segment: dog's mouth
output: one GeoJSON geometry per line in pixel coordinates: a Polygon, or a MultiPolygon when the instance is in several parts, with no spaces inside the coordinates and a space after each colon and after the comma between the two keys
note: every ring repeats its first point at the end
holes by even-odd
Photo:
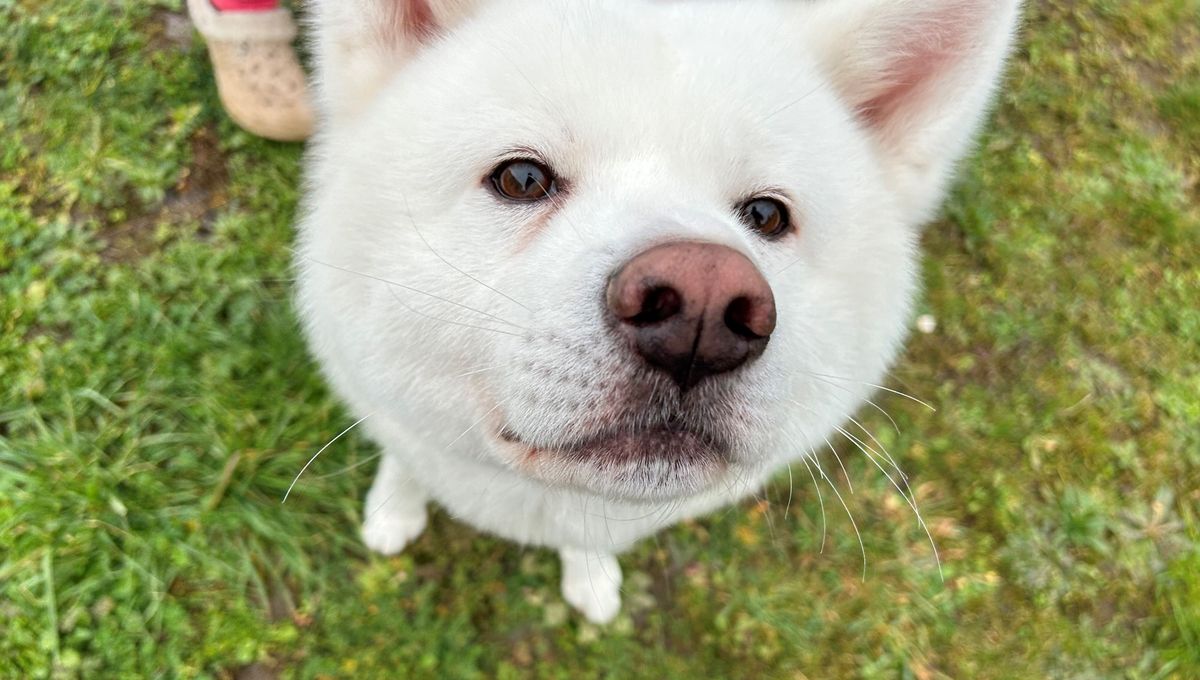
{"type": "Polygon", "coordinates": [[[638,500],[671,498],[696,493],[706,488],[729,467],[732,457],[732,445],[719,437],[698,429],[674,424],[646,427],[620,427],[604,431],[580,440],[545,445],[528,442],[510,427],[502,427],[496,436],[516,453],[515,466],[522,472],[548,483],[577,487],[610,496],[638,500]]]}
{"type": "Polygon", "coordinates": [[[528,447],[531,455],[552,455],[591,460],[602,459],[612,462],[650,462],[660,460],[670,460],[686,465],[691,459],[715,457],[729,458],[729,446],[713,436],[679,427],[660,426],[641,429],[627,428],[606,432],[583,441],[554,446],[542,446],[530,445],[511,429],[505,427],[499,434],[500,439],[510,444],[528,447]]]}

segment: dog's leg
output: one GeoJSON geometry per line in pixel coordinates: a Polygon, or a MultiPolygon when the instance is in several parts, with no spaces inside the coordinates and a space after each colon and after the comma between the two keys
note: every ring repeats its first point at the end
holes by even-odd
{"type": "Polygon", "coordinates": [[[562,573],[562,595],[568,603],[583,613],[588,620],[594,623],[603,624],[612,621],[620,611],[621,601],[620,591],[622,575],[618,561],[612,554],[571,548],[560,549],[562,573]]]}
{"type": "Polygon", "coordinates": [[[427,522],[426,504],[428,500],[427,494],[407,473],[399,459],[385,454],[371,488],[367,495],[364,508],[365,518],[362,530],[364,543],[371,549],[385,555],[397,554],[423,531],[427,522]]]}

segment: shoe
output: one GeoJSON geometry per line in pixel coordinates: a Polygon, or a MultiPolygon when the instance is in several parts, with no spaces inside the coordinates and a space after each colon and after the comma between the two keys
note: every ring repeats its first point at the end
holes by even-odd
{"type": "Polygon", "coordinates": [[[279,141],[302,141],[313,133],[315,117],[304,73],[292,44],[297,32],[291,13],[283,8],[260,11],[219,11],[207,0],[188,0],[187,5],[191,20],[205,40],[213,66],[220,99],[230,118],[242,128],[258,136],[279,141]]]}

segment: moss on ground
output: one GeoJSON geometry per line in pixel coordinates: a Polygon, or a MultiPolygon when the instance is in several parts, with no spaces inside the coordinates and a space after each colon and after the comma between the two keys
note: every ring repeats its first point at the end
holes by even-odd
{"type": "Polygon", "coordinates": [[[892,383],[938,405],[936,414],[895,396],[879,400],[898,425],[869,408],[860,417],[907,469],[946,566],[941,582],[926,539],[885,479],[846,446],[838,446],[856,490],[846,498],[860,526],[869,562],[864,581],[857,541],[845,517],[828,508],[829,542],[820,551],[820,507],[804,473],[778,479],[759,501],[666,532],[625,557],[627,613],[609,630],[583,624],[560,602],[553,556],[483,537],[441,515],[411,551],[392,560],[366,554],[355,533],[375,450],[354,434],[341,440],[282,507],[281,493],[314,449],[349,424],[307,359],[289,303],[289,248],[301,149],[257,140],[234,128],[220,113],[202,46],[180,30],[178,1],[0,0],[0,677],[247,677],[247,669],[296,677],[541,677],[1200,678],[1200,47],[1200,4],[1195,0],[1042,0],[1031,3],[1025,35],[993,122],[940,220],[927,230],[926,294],[919,310],[938,319],[937,332],[914,337],[892,383]]]}

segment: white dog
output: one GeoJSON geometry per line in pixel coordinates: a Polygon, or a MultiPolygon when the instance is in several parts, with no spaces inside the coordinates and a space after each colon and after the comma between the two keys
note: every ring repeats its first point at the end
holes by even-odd
{"type": "Polygon", "coordinates": [[[718,2],[699,0],[318,0],[314,26],[324,123],[313,148],[298,257],[299,301],[312,347],[332,383],[385,452],[365,508],[364,540],[373,550],[395,554],[424,529],[430,499],[479,529],[522,543],[554,547],[562,556],[562,595],[592,621],[609,621],[620,609],[618,553],[660,528],[743,498],[788,462],[805,456],[868,398],[902,344],[917,284],[919,226],[933,214],[990,101],[1014,33],[1020,0],[839,0],[718,2]]]}

